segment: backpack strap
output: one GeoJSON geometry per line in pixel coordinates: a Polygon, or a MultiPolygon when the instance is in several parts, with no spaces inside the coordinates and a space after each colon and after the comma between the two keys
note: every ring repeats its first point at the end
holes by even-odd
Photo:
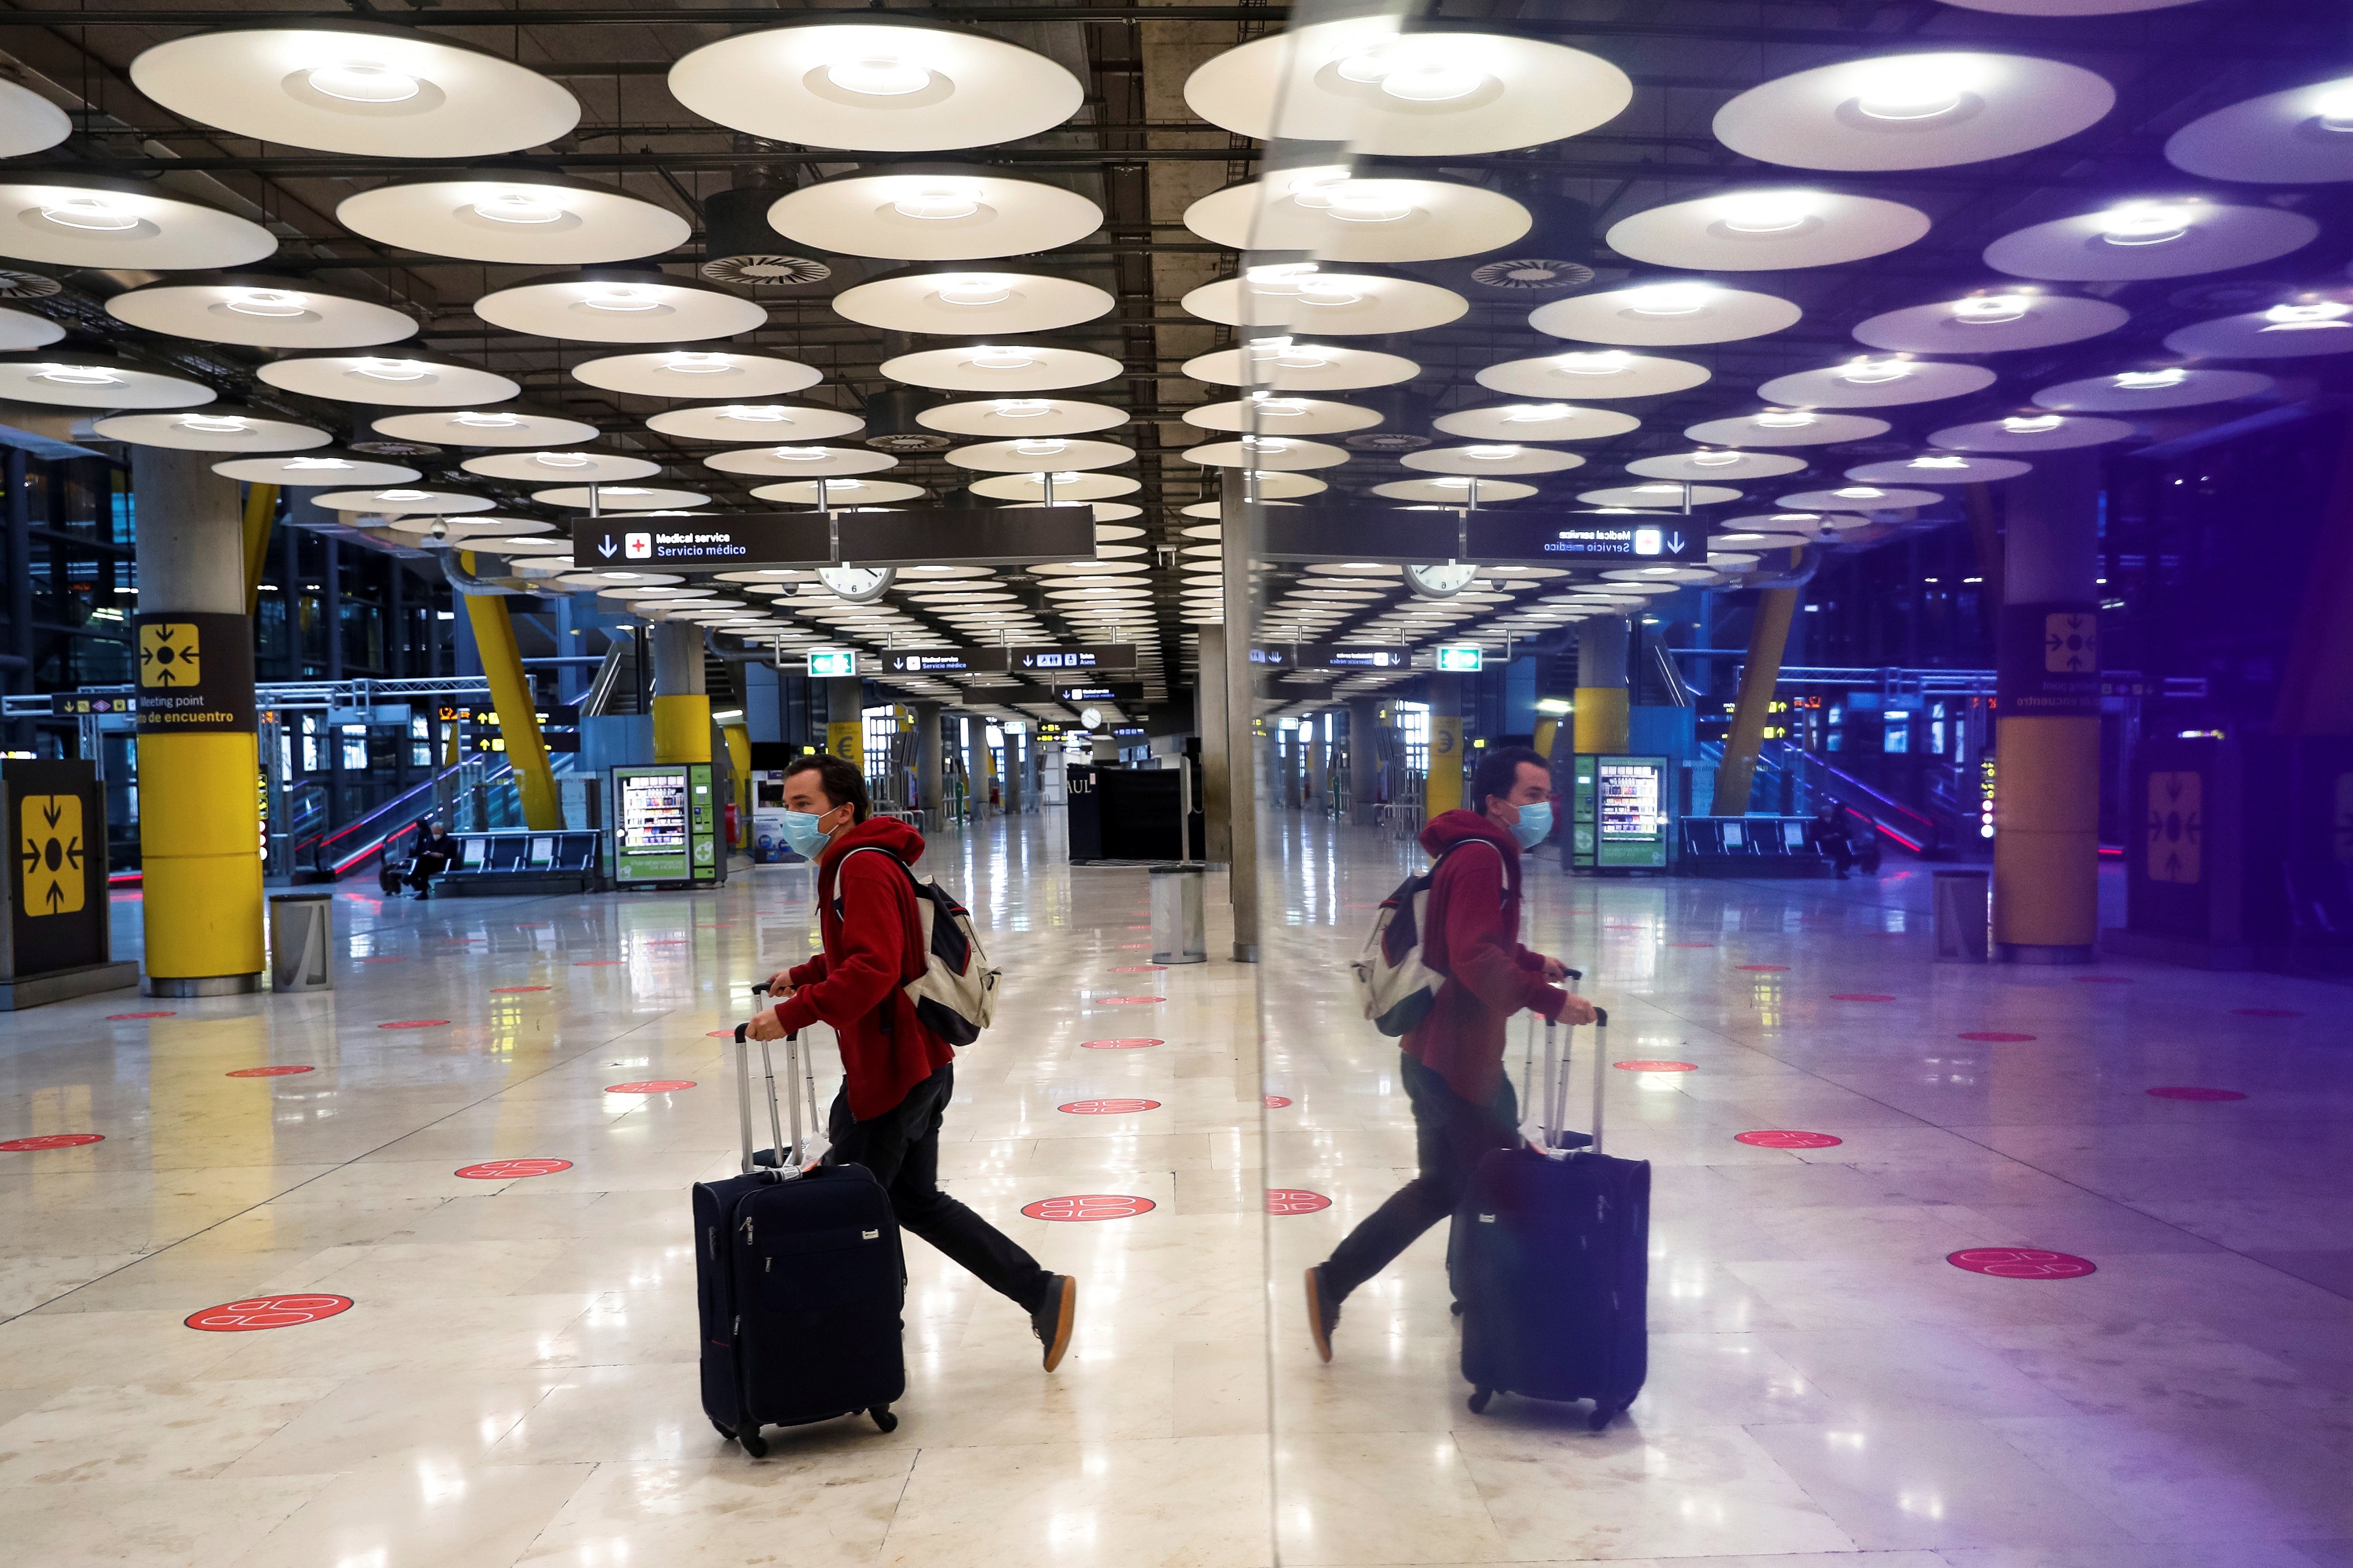
{"type": "MultiPolygon", "coordinates": [[[[841,871],[849,860],[860,853],[881,853],[900,868],[906,877],[912,896],[919,896],[919,886],[911,867],[893,852],[879,845],[861,845],[848,850],[835,864],[836,890],[834,901],[837,917],[842,914],[841,871]]],[[[886,1036],[893,1033],[893,1010],[891,998],[887,996],[878,1006],[880,1027],[886,1036]]],[[[901,985],[911,982],[902,979],[901,985]]],[[[918,964],[918,977],[923,966],[918,964]]]]}

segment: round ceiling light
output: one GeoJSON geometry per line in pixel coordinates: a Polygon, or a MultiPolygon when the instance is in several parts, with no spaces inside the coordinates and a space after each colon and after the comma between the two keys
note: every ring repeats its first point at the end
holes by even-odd
{"type": "Polygon", "coordinates": [[[764,402],[738,404],[704,404],[666,410],[647,418],[647,427],[656,433],[676,437],[736,443],[762,439],[798,442],[817,442],[853,435],[863,429],[865,421],[859,416],[815,404],[764,402]]]}
{"type": "Polygon", "coordinates": [[[1308,439],[1244,434],[1239,440],[1208,443],[1183,451],[1184,460],[1206,467],[1251,468],[1270,472],[1296,472],[1335,467],[1348,461],[1351,454],[1344,448],[1308,439]]]}
{"type": "Polygon", "coordinates": [[[1582,505],[1609,508],[1630,508],[1678,512],[1684,507],[1723,504],[1741,499],[1743,491],[1726,486],[1661,480],[1632,486],[1607,488],[1580,493],[1577,499],[1582,505]]]}
{"type": "Polygon", "coordinates": [[[937,335],[998,336],[1047,331],[1092,321],[1113,310],[1116,301],[1110,292],[1076,279],[1017,271],[927,266],[892,273],[844,289],[831,300],[836,312],[849,321],[881,329],[937,335]]]}
{"type": "Polygon", "coordinates": [[[1757,391],[1767,401],[1814,408],[1852,408],[1891,406],[1939,400],[1980,391],[1997,379],[1994,371],[1982,366],[1888,356],[1863,356],[1839,365],[1788,374],[1765,383],[1757,391]]]}
{"type": "Polygon", "coordinates": [[[1642,458],[1627,464],[1626,472],[1645,478],[1687,481],[1711,480],[1717,482],[1746,481],[1779,477],[1802,470],[1809,465],[1801,458],[1774,454],[1737,451],[1705,450],[1642,458]]]}
{"type": "Polygon", "coordinates": [[[2196,197],[2125,201],[2100,211],[2031,226],[1994,240],[1983,253],[1987,266],[2013,276],[2066,280],[2115,281],[2188,276],[2254,265],[2299,249],[2319,235],[2319,225],[2310,217],[2273,207],[2221,205],[2196,197]]]}
{"type": "Polygon", "coordinates": [[[328,353],[291,357],[265,363],[257,373],[263,382],[292,393],[347,402],[399,406],[444,408],[505,402],[519,395],[519,384],[504,376],[439,357],[400,354],[375,355],[328,353]]]}
{"type": "Polygon", "coordinates": [[[0,399],[83,408],[184,408],[212,403],[216,395],[209,386],[184,376],[144,367],[128,361],[78,352],[47,353],[37,352],[0,354],[0,399]]]}
{"type": "Polygon", "coordinates": [[[817,19],[744,32],[692,50],[670,68],[669,89],[682,105],[711,121],[755,136],[817,147],[903,153],[960,149],[1019,140],[1060,125],[1081,108],[1085,89],[1070,70],[1045,56],[980,32],[901,22],[883,14],[860,15],[855,22],[817,19]]]}
{"type": "Polygon", "coordinates": [[[1319,165],[1271,172],[1256,181],[1226,188],[1195,201],[1184,213],[1185,226],[1204,239],[1236,250],[1301,250],[1328,262],[1412,262],[1471,255],[1508,246],[1526,234],[1534,224],[1527,208],[1502,193],[1454,181],[1383,174],[1359,174],[1346,165],[1319,165]]]}
{"type": "Polygon", "coordinates": [[[1476,441],[1543,442],[1599,439],[1625,433],[1640,427],[1637,417],[1614,411],[1587,408],[1561,403],[1511,403],[1454,411],[1438,417],[1432,426],[1442,434],[1476,441]]]}
{"type": "Polygon", "coordinates": [[[296,451],[327,445],[332,437],[324,429],[260,411],[215,403],[191,412],[112,415],[93,421],[92,431],[104,438],[158,447],[199,451],[265,453],[296,451]]]}
{"type": "Polygon", "coordinates": [[[1686,428],[1683,435],[1694,441],[1718,446],[1775,447],[1824,445],[1870,439],[1884,434],[1890,427],[1887,421],[1862,416],[1826,413],[1808,408],[1774,408],[1746,416],[1704,422],[1686,428]]]}
{"type": "Polygon", "coordinates": [[[297,456],[236,458],[213,465],[213,471],[241,482],[275,484],[284,488],[387,488],[409,484],[422,477],[416,468],[341,449],[311,449],[297,456]]]}
{"type": "Polygon", "coordinates": [[[2076,66],[2020,55],[1941,51],[1852,60],[1781,77],[1743,92],[1720,108],[1712,126],[1716,139],[1736,152],[1767,163],[1837,171],[1892,171],[1948,166],[2006,157],[2057,142],[2095,124],[2114,107],[2116,93],[2105,79],[2076,66]]]}
{"type": "Polygon", "coordinates": [[[13,158],[45,150],[64,141],[72,132],[72,121],[64,111],[33,90],[15,82],[0,82],[0,158],[13,158]]]}
{"type": "Polygon", "coordinates": [[[1282,338],[1259,338],[1239,348],[1216,351],[1185,363],[1182,373],[1195,380],[1221,385],[1255,387],[1279,393],[1350,390],[1388,385],[1411,380],[1421,373],[1417,363],[1398,355],[1282,338]]]}
{"type": "Polygon", "coordinates": [[[886,378],[911,384],[949,391],[1024,393],[1091,385],[1113,379],[1121,373],[1121,362],[1105,355],[1067,348],[994,343],[914,352],[887,360],[879,367],[886,378]]]}
{"type": "Polygon", "coordinates": [[[385,245],[435,256],[492,263],[595,265],[656,256],[683,244],[692,233],[688,221],[670,209],[610,188],[531,170],[489,178],[427,180],[385,185],[347,197],[336,208],[337,220],[356,234],[385,245]]]}
{"type": "Polygon", "coordinates": [[[2193,0],[1946,0],[1949,4],[1966,9],[2000,14],[2044,16],[2117,15],[2164,9],[2193,3],[2193,0]]]}
{"type": "Polygon", "coordinates": [[[1555,354],[1491,365],[1475,373],[1479,385],[1514,396],[1543,398],[1613,399],[1655,395],[1689,389],[1707,382],[1711,374],[1702,365],[1670,358],[1633,354],[1619,349],[1555,354]]]}
{"type": "Polygon", "coordinates": [[[19,310],[0,309],[0,352],[12,352],[41,348],[59,341],[65,334],[63,327],[49,319],[19,310]]]}
{"type": "Polygon", "coordinates": [[[1398,333],[1426,330],[1455,321],[1468,311],[1468,301],[1450,289],[1409,279],[1324,269],[1315,262],[1301,261],[1250,266],[1242,277],[1222,279],[1198,288],[1184,295],[1182,308],[1194,316],[1223,324],[1336,336],[1398,333]]]}
{"type": "Polygon", "coordinates": [[[1779,497],[1778,504],[1791,510],[1826,512],[1870,512],[1913,510],[1940,503],[1947,498],[1931,490],[1851,482],[1834,489],[1803,492],[1779,497]]]}
{"type": "MultiPolygon", "coordinates": [[[[1305,472],[1286,472],[1259,469],[1239,470],[1245,493],[1262,502],[1292,500],[1325,491],[1329,489],[1327,482],[1305,472]]],[[[1187,507],[1187,515],[1216,515],[1195,513],[1187,507]]]]}
{"type": "Polygon", "coordinates": [[[883,471],[898,466],[898,459],[886,453],[863,448],[781,444],[774,446],[744,448],[712,454],[702,458],[705,466],[723,472],[774,478],[828,479],[883,471]]]}
{"type": "MultiPolygon", "coordinates": [[[[1122,475],[1071,470],[1053,472],[1050,476],[1054,500],[1073,501],[1104,500],[1134,492],[1141,488],[1139,480],[1122,475]]],[[[970,488],[971,493],[987,499],[1034,502],[1045,496],[1047,474],[1033,472],[1006,474],[975,482],[970,488]]]]}
{"type": "Polygon", "coordinates": [[[381,416],[373,422],[374,430],[396,440],[470,447],[540,447],[575,444],[593,439],[599,434],[596,426],[582,421],[512,409],[477,408],[381,416]]]}
{"type": "Polygon", "coordinates": [[[1321,22],[1268,35],[1218,55],[1194,70],[1183,88],[1186,102],[1201,120],[1259,140],[1345,142],[1366,153],[1407,156],[1495,153],[1531,147],[1582,133],[1616,117],[1630,100],[1632,86],[1625,72],[1602,58],[1565,46],[1505,34],[1423,26],[1404,32],[1388,16],[1321,22]]]}
{"type": "Polygon", "coordinates": [[[2062,450],[2103,444],[2132,436],[2134,427],[2126,421],[2035,411],[1995,420],[1951,426],[1931,433],[1928,444],[1944,449],[1966,452],[2018,453],[2062,450]]]}
{"type": "Polygon", "coordinates": [[[705,506],[711,499],[706,495],[686,490],[621,484],[562,487],[531,492],[533,500],[540,504],[572,509],[619,512],[665,511],[705,506]]]}
{"type": "Polygon", "coordinates": [[[1871,463],[1846,469],[1845,476],[1849,480],[1866,485],[1919,484],[1931,486],[2001,481],[2030,472],[2031,464],[2011,458],[1994,457],[1968,457],[1946,453],[1925,453],[1911,458],[1871,463]]]}
{"type": "Polygon", "coordinates": [[[560,449],[528,452],[504,452],[465,459],[459,466],[467,472],[491,478],[543,482],[554,480],[586,483],[627,482],[653,477],[660,472],[659,463],[630,456],[560,449]]]}
{"type": "Polygon", "coordinates": [[[2117,373],[2055,384],[2034,394],[2032,400],[2040,407],[2071,412],[2126,413],[2193,406],[2259,396],[2273,390],[2273,377],[2253,372],[2189,368],[2175,366],[2117,373]]]}
{"type": "Polygon", "coordinates": [[[554,142],[575,129],[582,110],[570,92],[535,71],[477,49],[402,27],[332,21],[296,27],[248,26],[192,35],[151,47],[131,62],[130,78],[141,93],[174,112],[238,136],[288,146],[353,154],[410,158],[453,158],[513,152],[554,142]]]}
{"type": "Polygon", "coordinates": [[[1399,460],[1404,468],[1417,471],[1482,478],[1533,475],[1566,471],[1585,465],[1585,458],[1573,454],[1506,443],[1487,443],[1456,447],[1427,448],[1404,455],[1399,460]]]}
{"type": "Polygon", "coordinates": [[[1196,405],[1184,411],[1184,421],[1198,428],[1231,433],[1249,430],[1262,434],[1312,436],[1348,433],[1381,425],[1382,416],[1374,410],[1335,401],[1260,394],[1237,400],[1196,405]]]}
{"type": "Polygon", "coordinates": [[[2035,289],[1993,289],[1947,301],[1897,310],[1872,317],[1853,329],[1857,341],[1874,348],[1905,353],[1972,354],[2053,346],[2096,337],[2123,326],[2130,319],[2127,310],[2105,300],[2046,293],[2035,289]]]}
{"type": "Polygon", "coordinates": [[[1471,476],[1449,475],[1435,478],[1393,481],[1374,486],[1371,493],[1385,499],[1459,507],[1476,502],[1481,504],[1525,499],[1539,493],[1536,486],[1504,479],[1482,479],[1471,476]]]}
{"type": "Polygon", "coordinates": [[[2218,358],[2263,359],[2306,357],[2353,352],[2353,304],[2325,298],[2302,298],[2257,311],[2207,321],[2177,330],[2164,340],[2166,348],[2176,353],[2218,358]]]}
{"type": "Polygon", "coordinates": [[[790,395],[821,382],[821,372],[799,363],[765,354],[681,348],[601,357],[573,365],[570,374],[585,384],[622,394],[707,401],[722,397],[736,401],[790,395]]]}
{"type": "Polygon", "coordinates": [[[1926,235],[1930,219],[1915,208],[1883,199],[1801,188],[1752,188],[1656,207],[1619,221],[1608,231],[1607,245],[1620,255],[1652,265],[1713,270],[1783,269],[1848,263],[1894,251],[1926,235]]]}
{"type": "MultiPolygon", "coordinates": [[[[922,486],[902,482],[849,478],[824,481],[824,499],[828,507],[860,507],[921,499],[925,493],[922,486]]],[[[785,504],[815,505],[819,501],[819,481],[815,479],[757,486],[749,492],[754,499],[785,504]]]]}
{"type": "Polygon", "coordinates": [[[510,331],[554,339],[635,344],[692,342],[754,332],[768,321],[765,307],[723,289],[671,278],[656,270],[596,269],[566,278],[527,282],[485,294],[474,302],[474,312],[483,321],[510,331]]]}
{"type": "Polygon", "coordinates": [[[174,270],[240,268],[274,254],[278,242],[269,230],[246,219],[132,182],[76,175],[69,182],[53,183],[11,180],[0,184],[0,255],[36,261],[99,268],[174,270]]]}
{"type": "Polygon", "coordinates": [[[1072,191],[984,167],[947,164],[904,164],[844,174],[791,192],[771,205],[767,220],[778,232],[801,244],[850,255],[915,261],[968,261],[1051,250],[1086,237],[1100,228],[1103,214],[1094,202],[1072,191]]]}
{"type": "Polygon", "coordinates": [[[946,454],[947,461],[959,467],[994,472],[1080,471],[1117,467],[1136,460],[1134,449],[1118,443],[1050,437],[1027,437],[962,447],[946,454]]]}
{"type": "Polygon", "coordinates": [[[1795,324],[1803,313],[1796,303],[1769,294],[1731,289],[1699,280],[1680,279],[1658,281],[1554,301],[1533,310],[1528,324],[1550,336],[1598,343],[1641,346],[1664,346],[1724,342],[1762,336],[1795,324]]]}
{"type": "Polygon", "coordinates": [[[389,516],[437,517],[491,511],[496,503],[487,498],[451,489],[396,486],[371,489],[327,491],[311,498],[314,504],[332,510],[383,514],[389,516]]]}
{"type": "Polygon", "coordinates": [[[1127,411],[1113,405],[1049,397],[1006,397],[947,403],[921,410],[915,417],[920,426],[951,435],[1010,438],[1076,436],[1115,428],[1130,422],[1127,411]]]}
{"type": "Polygon", "coordinates": [[[204,279],[174,279],[118,293],[105,302],[108,313],[135,327],[198,341],[277,348],[318,349],[369,347],[407,339],[419,330],[417,320],[398,309],[304,280],[266,273],[229,274],[204,279]]]}
{"type": "Polygon", "coordinates": [[[2353,181],[2353,77],[2342,77],[2256,98],[2209,113],[2172,134],[2165,145],[2166,157],[2178,168],[2206,178],[2250,184],[2304,184],[2353,181]]]}

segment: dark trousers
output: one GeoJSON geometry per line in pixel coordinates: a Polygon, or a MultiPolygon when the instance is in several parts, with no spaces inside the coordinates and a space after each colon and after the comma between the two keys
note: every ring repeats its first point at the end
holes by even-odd
{"type": "Polygon", "coordinates": [[[1419,1173],[1345,1237],[1324,1266],[1324,1286],[1335,1303],[1384,1268],[1432,1226],[1452,1215],[1473,1172],[1490,1151],[1517,1146],[1519,1115],[1514,1089],[1506,1078],[1493,1104],[1483,1108],[1456,1094],[1441,1078],[1409,1055],[1400,1053],[1401,1074],[1416,1122],[1419,1173]]]}
{"type": "Polygon", "coordinates": [[[408,880],[411,887],[420,893],[427,891],[433,877],[446,870],[451,862],[451,857],[431,854],[420,854],[414,860],[408,880]]]}
{"type": "Polygon", "coordinates": [[[885,1188],[901,1227],[919,1237],[993,1289],[1033,1313],[1043,1303],[1050,1275],[1017,1243],[937,1186],[939,1134],[953,1091],[953,1065],[944,1065],[911,1090],[899,1105],[875,1118],[860,1121],[851,1116],[844,1090],[838,1093],[828,1113],[829,1163],[858,1163],[867,1168],[885,1188]]]}

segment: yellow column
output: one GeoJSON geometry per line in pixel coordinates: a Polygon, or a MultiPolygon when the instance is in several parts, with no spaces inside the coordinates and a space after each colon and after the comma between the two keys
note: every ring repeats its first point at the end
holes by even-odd
{"type": "MultiPolygon", "coordinates": [[[[526,826],[534,830],[561,829],[563,823],[561,806],[527,679],[522,666],[509,610],[503,595],[461,594],[496,710],[508,758],[514,767],[526,826]]],[[[473,571],[471,552],[466,552],[465,569],[473,571]]]]}
{"type": "Polygon", "coordinates": [[[1547,717],[1538,720],[1533,740],[1533,749],[1549,761],[1552,756],[1559,728],[1559,721],[1554,718],[1547,717]]]}
{"type": "Polygon", "coordinates": [[[1460,675],[1435,672],[1429,677],[1430,726],[1428,765],[1425,779],[1425,820],[1464,805],[1464,764],[1460,675]]]}
{"type": "Polygon", "coordinates": [[[247,615],[258,614],[258,598],[264,570],[279,491],[276,485],[254,483],[247,488],[243,519],[245,579],[247,584],[247,615]]]}
{"type": "Polygon", "coordinates": [[[1756,766],[1798,597],[1795,588],[1767,589],[1759,595],[1750,642],[1736,701],[1736,708],[1715,790],[1714,815],[1746,815],[1756,766]]]}
{"type": "Polygon", "coordinates": [[[730,760],[737,813],[737,835],[735,847],[749,847],[752,818],[751,744],[746,725],[740,723],[723,725],[721,731],[730,760]]]}
{"type": "Polygon", "coordinates": [[[1995,806],[1994,875],[1994,939],[2013,960],[2088,949],[2097,939],[2097,847],[2100,720],[2095,716],[2004,716],[1997,721],[1998,773],[1995,806]]]}
{"type": "Polygon", "coordinates": [[[651,627],[655,692],[652,708],[655,763],[688,763],[711,762],[711,706],[703,678],[703,647],[701,626],[686,622],[659,622],[651,627]]]}
{"type": "Polygon", "coordinates": [[[1630,700],[1627,662],[1628,626],[1624,618],[1613,616],[1590,618],[1578,627],[1578,685],[1573,695],[1572,735],[1574,752],[1579,754],[1623,753],[1630,745],[1630,700]]]}
{"type": "Polygon", "coordinates": [[[2348,418],[2331,493],[2321,518],[2317,542],[2306,575],[2305,595],[2277,695],[2273,729],[2284,736],[2329,736],[2353,734],[2353,418],[2348,418]]]}

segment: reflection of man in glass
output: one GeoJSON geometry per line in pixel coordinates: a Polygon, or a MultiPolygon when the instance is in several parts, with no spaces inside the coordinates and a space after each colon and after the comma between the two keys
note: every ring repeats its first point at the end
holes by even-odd
{"type": "Polygon", "coordinates": [[[1423,828],[1419,842],[1435,859],[1421,947],[1423,962],[1444,978],[1428,1015],[1402,1041],[1401,1074],[1416,1122],[1419,1173],[1342,1241],[1328,1260],[1307,1270],[1305,1285],[1311,1328],[1320,1357],[1331,1360],[1331,1337],[1345,1298],[1455,1209],[1470,1176],[1489,1151],[1519,1144],[1517,1101],[1503,1070],[1506,1018],[1524,1008],[1571,1024],[1593,1021],[1592,1006],[1552,984],[1567,976],[1561,961],[1534,952],[1518,942],[1523,850],[1545,841],[1552,827],[1550,773],[1546,761],[1528,747],[1506,747],[1484,755],[1471,783],[1471,806],[1440,813],[1423,828]]]}

